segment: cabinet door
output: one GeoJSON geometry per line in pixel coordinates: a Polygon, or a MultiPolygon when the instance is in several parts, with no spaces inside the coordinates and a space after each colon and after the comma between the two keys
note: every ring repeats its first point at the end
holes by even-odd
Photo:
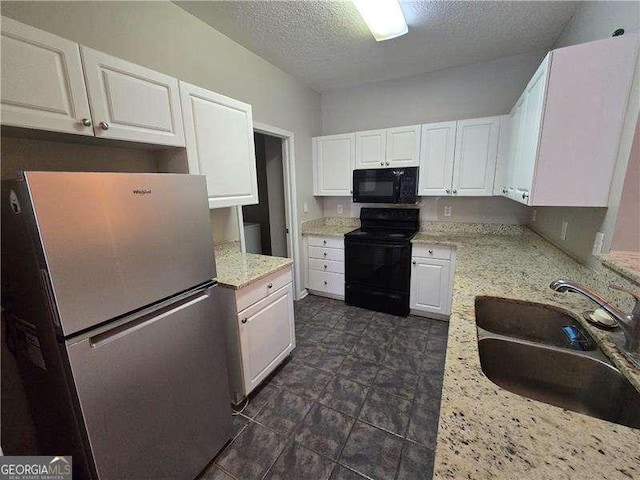
{"type": "Polygon", "coordinates": [[[292,285],[290,284],[237,315],[240,334],[240,342],[244,380],[246,394],[250,393],[295,347],[295,335],[292,285]]]}
{"type": "Polygon", "coordinates": [[[385,166],[396,167],[405,167],[418,166],[419,162],[420,146],[420,135],[421,125],[412,125],[414,126],[399,127],[387,129],[387,145],[385,166]]]}
{"type": "Polygon", "coordinates": [[[432,259],[414,257],[412,261],[410,296],[410,308],[414,310],[445,315],[450,315],[451,294],[450,289],[450,261],[446,260],[432,259]]]}
{"type": "Polygon", "coordinates": [[[184,121],[189,173],[206,175],[206,179],[210,208],[217,208],[258,203],[258,195],[252,113],[251,106],[247,104],[180,81],[181,102],[184,121]]]}
{"type": "Polygon", "coordinates": [[[2,124],[14,126],[92,136],[91,118],[84,80],[78,44],[2,16],[1,31],[1,86],[2,124]]]}
{"type": "Polygon", "coordinates": [[[422,125],[421,131],[419,177],[418,194],[422,196],[437,195],[448,195],[451,193],[454,159],[456,121],[449,122],[435,123],[422,125]]]}
{"type": "Polygon", "coordinates": [[[352,179],[355,155],[355,133],[317,137],[313,139],[314,194],[318,196],[350,196],[352,192],[352,179]]]}
{"type": "Polygon", "coordinates": [[[492,196],[497,155],[500,120],[500,116],[458,121],[456,136],[455,156],[453,176],[453,185],[452,194],[460,196],[492,196]]]}
{"type": "Polygon", "coordinates": [[[515,174],[520,155],[521,147],[522,122],[526,93],[523,94],[512,110],[509,116],[510,131],[509,154],[507,165],[506,179],[502,191],[503,196],[511,199],[515,199],[515,174]]]}
{"type": "Polygon", "coordinates": [[[386,159],[386,130],[374,130],[355,133],[356,149],[355,169],[384,168],[386,159]]]}
{"type": "Polygon", "coordinates": [[[94,132],[97,137],[173,146],[184,146],[185,142],[179,97],[178,83],[177,79],[86,47],[82,46],[81,51],[94,125],[94,132]]]}
{"type": "Polygon", "coordinates": [[[536,72],[525,90],[521,126],[519,155],[514,165],[513,177],[514,199],[522,203],[528,204],[533,183],[539,143],[545,99],[549,56],[547,56],[536,72]]]}

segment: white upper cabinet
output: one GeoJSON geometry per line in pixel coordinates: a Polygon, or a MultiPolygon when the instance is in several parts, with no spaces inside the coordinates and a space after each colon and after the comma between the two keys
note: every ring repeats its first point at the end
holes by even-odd
{"type": "Polygon", "coordinates": [[[166,75],[83,46],[82,56],[89,98],[94,121],[94,132],[97,137],[175,146],[185,146],[185,141],[180,106],[178,80],[166,75]]]}
{"type": "Polygon", "coordinates": [[[2,123],[6,125],[92,136],[91,118],[84,80],[78,44],[2,16],[1,31],[1,85],[2,123]]]}
{"type": "Polygon", "coordinates": [[[352,173],[354,168],[356,136],[354,133],[334,135],[312,138],[313,155],[314,196],[350,196],[352,192],[352,173]]]}
{"type": "Polygon", "coordinates": [[[420,196],[447,195],[451,193],[454,163],[454,155],[456,128],[456,121],[427,124],[422,125],[421,134],[420,164],[418,193],[420,196]]]}
{"type": "Polygon", "coordinates": [[[500,117],[488,117],[482,118],[458,121],[457,127],[452,188],[452,194],[460,196],[492,196],[497,156],[500,122],[500,117]]]}
{"type": "Polygon", "coordinates": [[[493,192],[501,117],[482,118],[422,125],[422,136],[420,154],[420,165],[418,191],[420,196],[445,195],[470,196],[492,196],[493,192]]]}
{"type": "Polygon", "coordinates": [[[533,184],[535,165],[538,152],[538,143],[542,122],[545,96],[550,58],[550,53],[545,58],[528,84],[524,92],[512,110],[511,115],[510,161],[508,167],[508,172],[502,194],[511,199],[528,205],[533,184]]]}
{"type": "Polygon", "coordinates": [[[258,203],[255,151],[253,131],[252,110],[250,105],[184,82],[180,82],[180,92],[184,121],[189,173],[206,175],[210,208],[215,208],[258,203]]]}
{"type": "Polygon", "coordinates": [[[356,132],[355,137],[356,146],[355,153],[356,157],[355,166],[356,169],[383,168],[385,166],[387,142],[387,129],[375,130],[356,132]]]}
{"type": "Polygon", "coordinates": [[[503,190],[508,197],[529,205],[542,206],[566,206],[603,207],[608,204],[609,191],[612,178],[638,52],[638,34],[628,34],[623,36],[557,49],[548,55],[534,75],[511,113],[512,120],[517,126],[511,129],[512,145],[507,183],[503,190]]]}
{"type": "Polygon", "coordinates": [[[411,167],[419,165],[420,145],[420,137],[421,125],[412,125],[412,126],[389,128],[387,132],[386,158],[385,163],[385,167],[411,167]]]}

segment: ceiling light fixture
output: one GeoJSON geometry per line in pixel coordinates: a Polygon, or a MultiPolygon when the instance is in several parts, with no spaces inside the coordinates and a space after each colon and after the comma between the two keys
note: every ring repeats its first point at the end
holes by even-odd
{"type": "Polygon", "coordinates": [[[351,0],[354,4],[376,40],[381,41],[392,39],[408,33],[408,28],[398,0],[351,0]]]}

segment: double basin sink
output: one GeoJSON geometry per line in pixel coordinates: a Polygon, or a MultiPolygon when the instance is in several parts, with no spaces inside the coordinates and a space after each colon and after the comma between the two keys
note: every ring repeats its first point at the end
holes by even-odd
{"type": "Polygon", "coordinates": [[[615,368],[575,317],[569,312],[554,306],[501,298],[484,296],[477,297],[475,303],[478,344],[481,367],[484,373],[492,382],[511,392],[569,410],[637,429],[640,428],[640,394],[621,372],[615,368]]]}

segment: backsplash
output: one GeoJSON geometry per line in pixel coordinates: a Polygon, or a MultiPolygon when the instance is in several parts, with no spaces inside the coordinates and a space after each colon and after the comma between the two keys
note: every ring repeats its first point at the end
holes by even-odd
{"type": "Polygon", "coordinates": [[[529,207],[502,197],[464,197],[445,196],[441,197],[420,197],[417,205],[368,204],[354,203],[350,197],[323,197],[323,217],[359,217],[360,209],[364,207],[399,208],[420,208],[420,221],[461,223],[508,224],[519,225],[526,224],[529,218],[529,207]],[[449,211],[445,212],[445,207],[450,207],[449,211]],[[338,213],[338,209],[342,209],[342,213],[338,213]]]}

